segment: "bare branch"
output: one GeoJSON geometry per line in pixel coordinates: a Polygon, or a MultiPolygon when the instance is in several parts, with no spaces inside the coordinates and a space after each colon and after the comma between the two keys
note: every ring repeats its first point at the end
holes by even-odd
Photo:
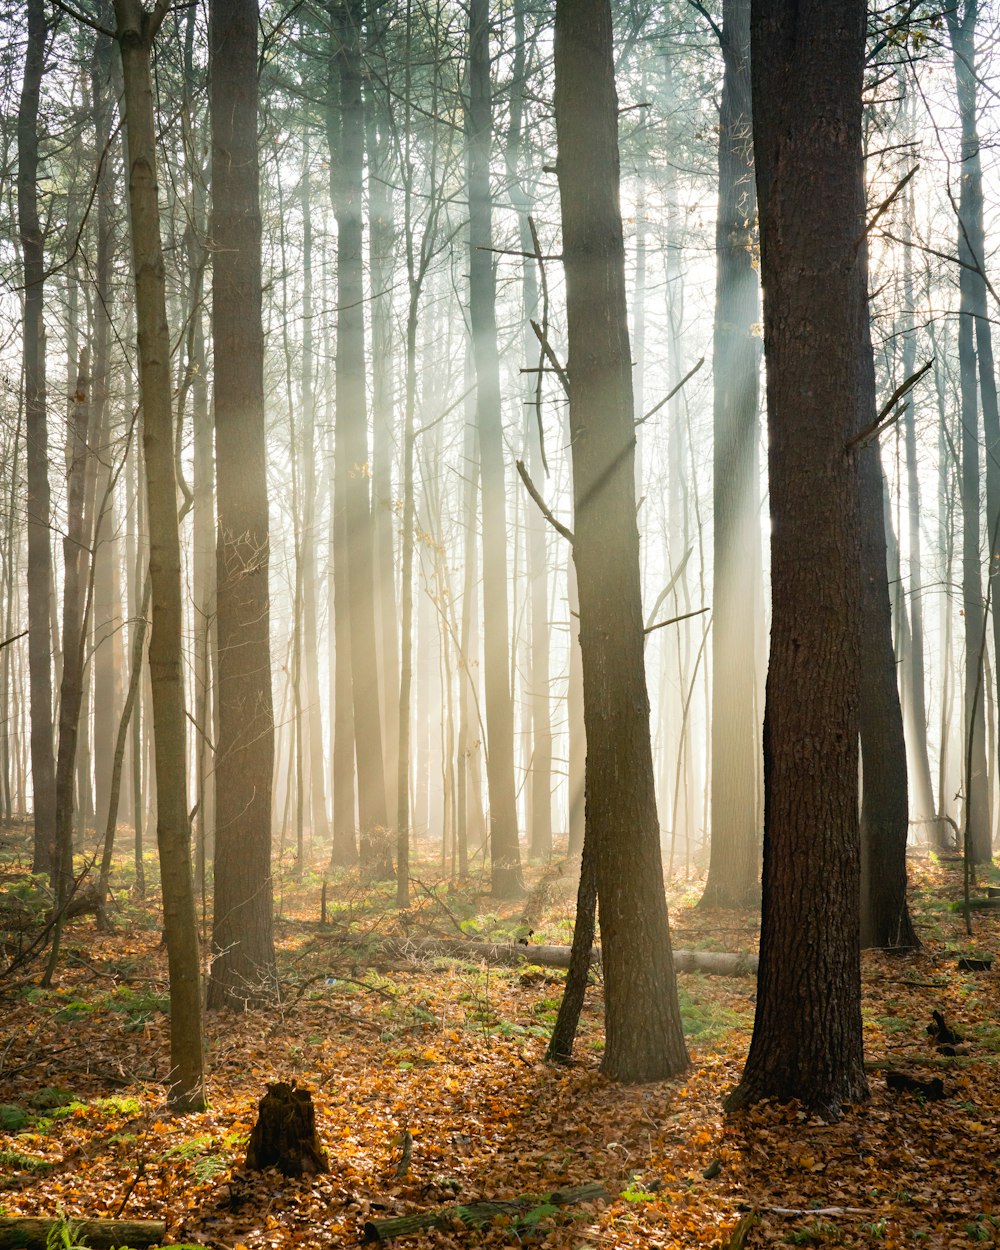
{"type": "Polygon", "coordinates": [[[554,515],[545,503],[532,480],[523,461],[518,459],[515,466],[529,494],[536,504],[544,517],[560,535],[567,539],[571,544],[575,541],[573,531],[560,522],[554,515]]]}

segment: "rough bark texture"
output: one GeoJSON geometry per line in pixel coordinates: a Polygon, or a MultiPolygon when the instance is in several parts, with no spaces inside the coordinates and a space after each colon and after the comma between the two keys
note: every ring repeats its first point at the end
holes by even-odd
{"type": "Polygon", "coordinates": [[[337,288],[335,457],[337,464],[336,492],[341,492],[346,542],[346,584],[336,587],[337,613],[344,604],[349,616],[351,681],[357,775],[359,847],[362,872],[371,879],[393,878],[392,850],[388,834],[374,605],[373,526],[369,493],[370,461],[368,444],[365,357],[365,289],[363,265],[363,202],[364,118],[360,45],[362,8],[358,0],[334,0],[330,7],[332,38],[330,83],[338,95],[328,100],[328,125],[339,132],[332,140],[331,191],[337,223],[337,288]]]}
{"type": "Polygon", "coordinates": [[[171,411],[170,340],[166,317],[164,267],[159,231],[154,114],[150,65],[153,40],[167,5],[161,0],[151,15],[138,0],[114,0],[123,69],[140,382],[152,594],[152,630],[149,648],[157,792],[157,828],[171,1001],[171,1064],[169,1102],[179,1112],[204,1108],[204,1068],[199,957],[191,865],[186,776],[186,730],[181,644],[182,622],[181,569],[171,411]]]}
{"type": "Polygon", "coordinates": [[[510,685],[505,482],[494,263],[492,252],[492,199],[489,179],[492,112],[488,0],[469,0],[468,101],[465,120],[470,223],[470,319],[476,380],[476,420],[479,436],[482,500],[484,673],[492,892],[496,898],[517,898],[523,891],[517,821],[514,768],[514,717],[510,685]]]}
{"type": "Polygon", "coordinates": [[[55,855],[55,763],[53,739],[52,650],[50,643],[50,586],[52,578],[44,320],[44,241],[39,217],[37,188],[39,96],[44,65],[46,26],[43,0],[27,0],[27,41],[17,123],[17,180],[18,222],[24,265],[23,358],[25,408],[27,501],[27,577],[31,760],[34,819],[33,871],[49,871],[55,855]]]}
{"type": "Polygon", "coordinates": [[[864,0],[848,0],[835,6],[797,0],[753,0],[752,67],[755,155],[761,234],[772,528],[772,633],[764,728],[765,806],[762,933],[754,1034],[741,1083],[729,1098],[730,1109],[766,1098],[796,1099],[831,1116],[845,1103],[865,1098],[860,1006],[858,770],[861,560],[857,459],[848,449],[861,413],[867,290],[862,240],[865,209],[861,139],[865,22],[864,0]]]}
{"type": "Polygon", "coordinates": [[[316,1129],[315,1110],[309,1090],[296,1086],[295,1081],[270,1084],[267,1092],[260,1101],[258,1119],[251,1133],[246,1158],[246,1169],[260,1171],[274,1166],[287,1177],[328,1171],[328,1163],[316,1129]]]}
{"type": "Polygon", "coordinates": [[[261,227],[258,183],[257,0],[213,0],[209,7],[210,101],[212,127],[213,355],[216,438],[218,536],[217,589],[219,735],[216,756],[216,838],[213,961],[208,1000],[210,1007],[235,1007],[272,1001],[275,991],[271,865],[271,799],[274,741],[269,635],[269,527],[267,491],[261,305],[261,227]]]}
{"type": "Polygon", "coordinates": [[[686,1067],[663,887],[643,653],[644,643],[634,469],[635,437],[619,188],[617,109],[609,0],[557,0],[555,32],[555,104],[567,306],[575,532],[574,556],[578,583],[587,757],[585,845],[595,859],[605,977],[606,1047],[601,1069],[611,1078],[627,1081],[660,1080],[686,1067]]]}
{"type": "Polygon", "coordinates": [[[758,421],[759,340],[754,336],[760,313],[752,247],[756,202],[753,173],[750,86],[750,0],[724,0],[721,39],[725,70],[720,113],[719,172],[719,209],[716,231],[717,276],[714,339],[714,574],[712,640],[711,853],[703,906],[748,907],[759,899],[757,787],[760,742],[756,693],[755,658],[758,631],[756,584],[760,576],[758,421]]]}

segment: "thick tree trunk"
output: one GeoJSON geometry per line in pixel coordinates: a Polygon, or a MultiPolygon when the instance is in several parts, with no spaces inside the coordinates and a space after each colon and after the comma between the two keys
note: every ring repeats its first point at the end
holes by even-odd
{"type": "Polygon", "coordinates": [[[212,310],[218,530],[217,590],[219,735],[216,752],[216,833],[213,962],[208,999],[210,1008],[270,1003],[276,994],[271,863],[271,795],[274,749],[269,622],[269,533],[261,307],[261,226],[258,181],[257,0],[212,0],[209,11],[212,172],[213,299],[212,310]]]}
{"type": "Polygon", "coordinates": [[[25,404],[27,503],[27,578],[31,761],[34,819],[33,871],[48,872],[54,864],[56,792],[53,737],[52,650],[50,643],[50,588],[52,579],[45,350],[44,307],[44,240],[38,212],[38,112],[45,53],[46,23],[43,0],[27,0],[27,42],[17,124],[17,180],[18,222],[24,266],[23,361],[25,404]]]}
{"type": "Polygon", "coordinates": [[[479,436],[482,500],[484,674],[492,895],[498,899],[517,898],[523,893],[517,820],[514,768],[514,718],[510,682],[505,473],[496,313],[496,290],[492,244],[492,197],[490,189],[490,152],[493,114],[489,38],[489,0],[469,0],[468,102],[465,117],[470,225],[470,265],[469,310],[476,380],[476,420],[479,436]]]}
{"type": "Polygon", "coordinates": [[[155,127],[150,65],[153,40],[167,8],[167,0],[159,0],[151,15],[138,0],[114,0],[123,69],[140,382],[152,588],[152,633],[149,650],[154,725],[158,812],[157,826],[171,1000],[171,1061],[169,1102],[176,1111],[202,1110],[205,1102],[199,957],[191,866],[186,774],[186,727],[182,670],[182,594],[171,401],[170,354],[156,179],[155,127]]]}
{"type": "Polygon", "coordinates": [[[756,619],[756,584],[761,569],[759,515],[758,411],[759,344],[754,331],[760,317],[757,278],[752,247],[756,208],[753,178],[750,84],[750,0],[724,0],[721,39],[725,70],[720,115],[719,170],[719,209],[716,231],[717,276],[714,339],[714,581],[712,631],[711,808],[711,846],[709,871],[702,906],[748,907],[759,899],[758,867],[757,784],[760,742],[755,685],[756,641],[763,624],[756,619]]]}
{"type": "Polygon", "coordinates": [[[644,643],[634,469],[635,438],[620,204],[617,112],[610,0],[557,0],[555,34],[555,105],[567,307],[575,532],[574,555],[578,581],[586,738],[586,854],[595,856],[605,977],[606,1047],[601,1070],[614,1079],[628,1081],[664,1080],[686,1066],[663,886],[643,652],[644,643]]]}
{"type": "Polygon", "coordinates": [[[861,666],[861,543],[856,452],[849,451],[866,401],[864,364],[866,316],[865,207],[861,137],[866,10],[863,0],[801,9],[796,0],[753,0],[751,33],[755,163],[760,215],[768,410],[773,610],[764,735],[765,816],[761,953],[754,1034],[741,1082],[728,1099],[730,1110],[766,1098],[797,1099],[827,1115],[866,1096],[860,1011],[858,749],[861,666]]]}

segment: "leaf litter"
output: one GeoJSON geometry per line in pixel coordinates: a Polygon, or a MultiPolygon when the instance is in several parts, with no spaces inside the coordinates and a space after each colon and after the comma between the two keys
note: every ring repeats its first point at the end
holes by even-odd
{"type": "MultiPolygon", "coordinates": [[[[721,1100],[739,1078],[752,1031],[754,980],[681,974],[678,982],[692,1066],[680,1079],[639,1087],[616,1087],[598,1072],[603,1041],[599,983],[590,988],[573,1064],[555,1067],[542,1061],[565,975],[544,967],[491,968],[445,959],[409,961],[378,955],[379,938],[465,934],[497,941],[523,938],[527,914],[535,943],[569,941],[572,892],[555,893],[542,869],[531,869],[529,903],[500,908],[476,887],[426,881],[408,914],[396,917],[387,894],[343,874],[328,884],[328,924],[319,925],[321,880],[284,884],[278,932],[283,1001],[268,1012],[207,1015],[210,1107],[200,1115],[171,1116],[164,1101],[168,1053],[164,955],[154,908],[129,900],[127,924],[111,935],[97,934],[85,918],[70,924],[55,987],[0,982],[0,1211],[4,1214],[166,1219],[170,1241],[229,1250],[357,1245],[367,1222],[457,1205],[538,1195],[530,1219],[502,1218],[483,1230],[455,1223],[398,1240],[403,1247],[603,1247],[914,1246],[943,1247],[1000,1244],[996,1126],[1000,1117],[1000,1025],[996,973],[960,970],[961,958],[992,956],[998,945],[998,920],[990,909],[976,912],[974,943],[950,903],[960,894],[960,870],[923,857],[911,866],[912,903],[924,946],[917,954],[864,954],[864,1035],[872,1098],[829,1125],[796,1108],[765,1105],[732,1117],[722,1114],[721,1100]],[[292,1079],[311,1090],[330,1172],[299,1179],[243,1170],[246,1144],[267,1083],[292,1079]],[[544,1195],[590,1182],[603,1183],[613,1199],[563,1207],[545,1203],[544,1195]],[[943,1084],[940,1102],[886,1086],[891,1071],[943,1084]],[[961,1043],[938,1048],[936,1012],[961,1043]]],[[[706,949],[755,950],[756,915],[696,910],[697,882],[670,888],[675,945],[706,949]]]]}

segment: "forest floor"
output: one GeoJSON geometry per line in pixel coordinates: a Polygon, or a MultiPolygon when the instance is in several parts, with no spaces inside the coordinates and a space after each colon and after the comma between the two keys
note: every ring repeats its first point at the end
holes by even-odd
{"type": "MultiPolygon", "coordinates": [[[[322,878],[315,872],[277,889],[281,1005],[266,1013],[207,1017],[210,1108],[202,1114],[171,1116],[163,1103],[169,1043],[164,959],[156,910],[118,889],[117,933],[101,936],[86,917],[68,926],[53,989],[40,988],[41,965],[0,982],[0,1213],[166,1219],[169,1240],[227,1249],[357,1245],[366,1220],[601,1182],[610,1197],[581,1207],[542,1204],[479,1231],[455,1223],[394,1242],[401,1247],[588,1247],[928,1246],[1000,1245],[1000,1009],[997,971],[962,971],[958,958],[1000,955],[999,913],[974,911],[972,939],[952,904],[961,897],[961,867],[918,854],[911,865],[912,902],[924,948],[914,955],[864,955],[864,1034],[872,1098],[832,1126],[793,1108],[769,1106],[725,1117],[720,1101],[738,1080],[753,1028],[754,980],[681,974],[680,996],[692,1067],[678,1080],[626,1089],[598,1074],[603,1040],[599,985],[590,991],[573,1064],[553,1067],[542,1060],[565,974],[550,969],[486,967],[439,959],[411,963],[365,955],[384,936],[477,936],[494,940],[569,943],[573,890],[549,870],[530,868],[528,902],[497,907],[480,883],[452,887],[422,863],[413,908],[402,918],[392,911],[390,886],[362,888],[349,873],[329,877],[326,926],[319,925],[322,878]],[[330,1172],[297,1180],[243,1169],[247,1139],[268,1082],[294,1079],[312,1091],[330,1172]],[[941,1102],[887,1090],[886,1069],[944,1081],[941,1102]],[[936,1009],[964,1039],[953,1056],[940,1055],[927,1030],[936,1009]],[[367,947],[344,949],[347,936],[367,935],[367,947]]],[[[696,910],[700,882],[669,883],[674,945],[695,949],[750,951],[757,946],[757,915],[696,910]]],[[[18,844],[5,830],[0,891],[27,894],[29,879],[17,863],[18,844]]]]}

